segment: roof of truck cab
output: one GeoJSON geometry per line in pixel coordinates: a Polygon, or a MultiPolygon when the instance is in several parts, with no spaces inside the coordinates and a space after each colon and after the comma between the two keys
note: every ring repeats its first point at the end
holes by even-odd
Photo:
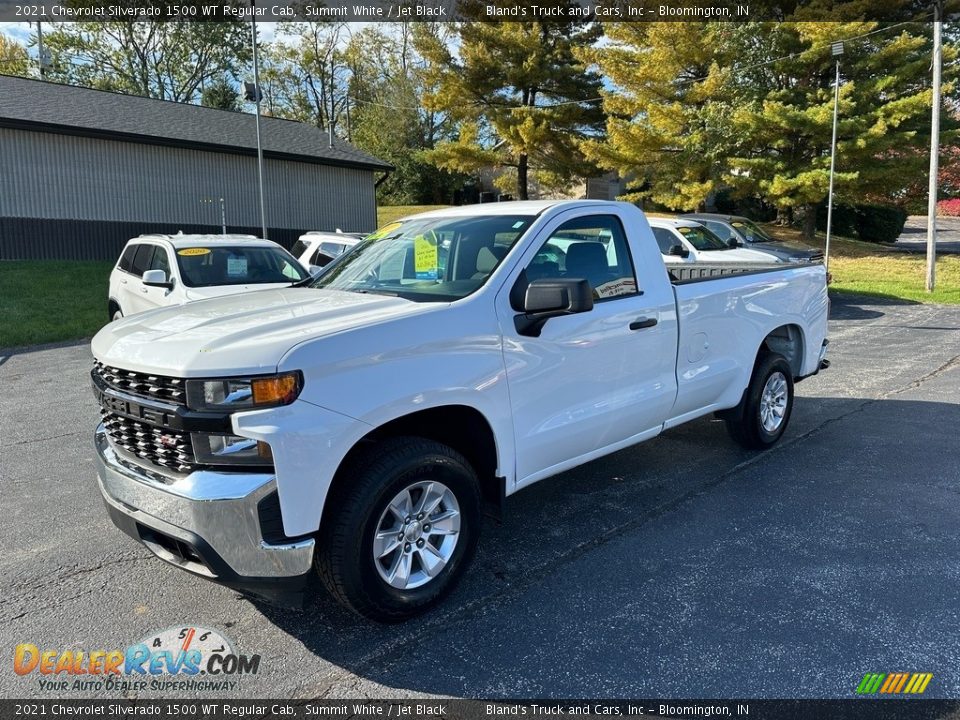
{"type": "Polygon", "coordinates": [[[212,247],[246,245],[254,247],[280,247],[276,243],[250,235],[244,235],[236,234],[232,235],[188,234],[167,235],[163,234],[147,234],[131,239],[131,242],[150,240],[167,242],[176,249],[196,247],[212,247]]]}
{"type": "Polygon", "coordinates": [[[616,203],[612,201],[594,200],[529,200],[527,201],[508,201],[492,203],[486,203],[449,207],[411,215],[401,219],[435,217],[481,216],[508,215],[538,215],[547,210],[559,206],[564,206],[564,210],[581,207],[598,206],[629,205],[629,203],[616,203]]]}

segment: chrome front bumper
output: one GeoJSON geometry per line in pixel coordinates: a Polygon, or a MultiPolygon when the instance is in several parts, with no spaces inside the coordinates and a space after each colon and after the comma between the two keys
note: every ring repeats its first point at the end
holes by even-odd
{"type": "Polygon", "coordinates": [[[98,483],[112,520],[122,530],[142,543],[161,559],[194,573],[242,589],[248,585],[253,588],[295,576],[304,577],[311,571],[315,542],[312,537],[283,544],[271,544],[264,541],[257,504],[276,491],[276,480],[272,474],[197,471],[179,479],[151,471],[118,455],[109,443],[101,424],[94,435],[98,483]]]}

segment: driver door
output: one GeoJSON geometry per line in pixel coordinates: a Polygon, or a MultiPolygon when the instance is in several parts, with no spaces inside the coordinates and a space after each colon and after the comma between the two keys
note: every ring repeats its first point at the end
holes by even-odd
{"type": "Polygon", "coordinates": [[[534,251],[527,254],[499,294],[497,304],[517,450],[517,485],[532,482],[624,445],[658,433],[675,399],[676,322],[672,293],[667,283],[638,288],[636,272],[622,221],[616,213],[577,215],[571,210],[546,228],[534,251]],[[520,334],[513,323],[527,282],[546,277],[587,278],[595,292],[592,311],[548,319],[538,338],[520,334]]]}

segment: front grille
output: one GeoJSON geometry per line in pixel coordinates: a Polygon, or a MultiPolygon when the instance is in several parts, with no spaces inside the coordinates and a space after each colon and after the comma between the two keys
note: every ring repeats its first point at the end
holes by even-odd
{"type": "Polygon", "coordinates": [[[185,383],[184,379],[131,371],[109,366],[97,361],[94,365],[94,373],[110,388],[133,396],[170,402],[180,405],[185,404],[185,383]]]}
{"type": "Polygon", "coordinates": [[[189,434],[146,424],[111,412],[101,408],[101,418],[108,437],[114,446],[151,463],[178,472],[188,472],[194,469],[193,461],[194,457],[189,434]]]}

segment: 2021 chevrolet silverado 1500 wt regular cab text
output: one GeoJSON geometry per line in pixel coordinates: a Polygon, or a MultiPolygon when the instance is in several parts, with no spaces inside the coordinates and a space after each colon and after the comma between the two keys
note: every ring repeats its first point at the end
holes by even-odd
{"type": "Polygon", "coordinates": [[[474,554],[483,509],[526,486],[714,411],[724,416],[735,440],[757,449],[778,441],[790,418],[794,381],[825,367],[828,298],[822,265],[784,266],[699,280],[671,280],[643,212],[625,202],[511,202],[449,209],[415,216],[377,231],[323,274],[301,286],[197,302],[110,323],[93,339],[93,384],[103,418],[94,436],[100,489],[114,522],[162,558],[194,573],[261,595],[301,593],[316,575],[337,598],[363,615],[397,621],[423,611],[449,591],[474,554]]]}

